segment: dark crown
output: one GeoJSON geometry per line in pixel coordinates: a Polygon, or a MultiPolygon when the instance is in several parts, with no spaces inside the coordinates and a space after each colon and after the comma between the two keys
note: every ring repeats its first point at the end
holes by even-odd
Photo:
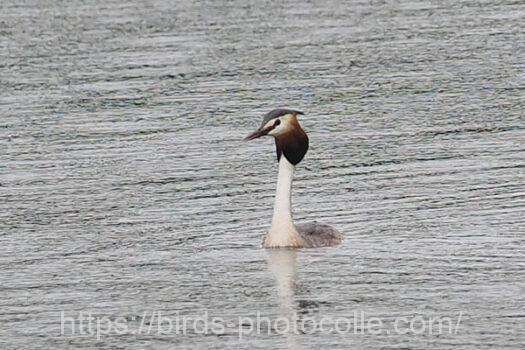
{"type": "Polygon", "coordinates": [[[295,113],[295,114],[304,115],[304,113],[300,111],[296,110],[281,108],[277,109],[275,109],[266,114],[263,119],[262,125],[264,126],[269,121],[276,118],[283,116],[283,115],[295,113]]]}

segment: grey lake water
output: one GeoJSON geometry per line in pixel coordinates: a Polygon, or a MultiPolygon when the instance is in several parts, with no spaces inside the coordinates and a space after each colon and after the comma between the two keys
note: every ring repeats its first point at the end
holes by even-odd
{"type": "Polygon", "coordinates": [[[524,349],[525,343],[525,4],[522,0],[480,1],[277,1],[72,1],[3,0],[0,4],[0,349],[222,349],[226,348],[319,349],[524,349]],[[269,137],[248,143],[240,140],[258,126],[263,115],[275,107],[290,107],[306,112],[299,120],[310,136],[310,150],[296,172],[293,201],[296,222],[316,220],[332,224],[346,236],[339,247],[298,250],[263,250],[260,242],[271,220],[277,166],[273,142],[269,137]]]}

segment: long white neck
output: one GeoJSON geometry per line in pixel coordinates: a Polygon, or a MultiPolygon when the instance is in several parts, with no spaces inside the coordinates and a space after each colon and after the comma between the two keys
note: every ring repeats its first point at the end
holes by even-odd
{"type": "Polygon", "coordinates": [[[282,155],[279,162],[279,168],[276,193],[274,207],[272,222],[272,227],[276,226],[289,225],[293,226],[291,204],[291,194],[292,184],[295,167],[288,161],[284,155],[282,155]]]}
{"type": "Polygon", "coordinates": [[[265,246],[278,247],[297,246],[300,240],[299,236],[292,221],[291,194],[292,184],[295,167],[286,158],[283,153],[280,159],[276,193],[273,213],[272,224],[265,242],[265,246]]]}

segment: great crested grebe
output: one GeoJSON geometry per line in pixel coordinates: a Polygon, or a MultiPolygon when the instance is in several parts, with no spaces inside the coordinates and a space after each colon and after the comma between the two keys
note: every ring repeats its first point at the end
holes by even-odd
{"type": "Polygon", "coordinates": [[[341,243],[343,236],[336,229],[328,225],[315,222],[303,224],[294,225],[292,218],[291,201],[291,192],[293,176],[296,165],[302,160],[308,149],[309,140],[307,135],[298,122],[297,115],[305,113],[296,110],[286,109],[275,109],[264,116],[261,126],[254,132],[247,136],[244,140],[252,140],[267,135],[273,136],[275,140],[279,170],[272,222],[271,226],[263,241],[263,247],[270,248],[288,247],[292,248],[332,246],[341,243]]]}

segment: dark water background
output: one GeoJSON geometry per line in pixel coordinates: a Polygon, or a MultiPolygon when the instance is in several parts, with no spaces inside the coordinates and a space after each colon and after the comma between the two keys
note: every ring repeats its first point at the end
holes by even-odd
{"type": "Polygon", "coordinates": [[[525,342],[525,101],[525,3],[521,1],[356,1],[342,2],[146,1],[3,1],[0,5],[0,343],[1,349],[105,348],[109,349],[238,348],[409,348],[522,349],[525,342]],[[318,219],[335,225],[347,237],[342,247],[270,254],[260,248],[261,238],[270,221],[277,168],[271,139],[246,144],[239,141],[259,123],[262,115],[278,105],[304,110],[301,122],[310,135],[311,149],[297,171],[294,195],[295,219],[299,221],[318,219]],[[251,335],[239,340],[235,319],[261,314],[275,319],[286,310],[315,318],[351,316],[357,311],[389,321],[398,316],[462,317],[454,334],[327,334],[251,335]],[[71,317],[87,311],[94,316],[125,317],[130,328],[137,329],[147,313],[158,311],[167,316],[221,316],[234,322],[221,334],[126,334],[102,336],[61,334],[60,311],[71,317]]]}

